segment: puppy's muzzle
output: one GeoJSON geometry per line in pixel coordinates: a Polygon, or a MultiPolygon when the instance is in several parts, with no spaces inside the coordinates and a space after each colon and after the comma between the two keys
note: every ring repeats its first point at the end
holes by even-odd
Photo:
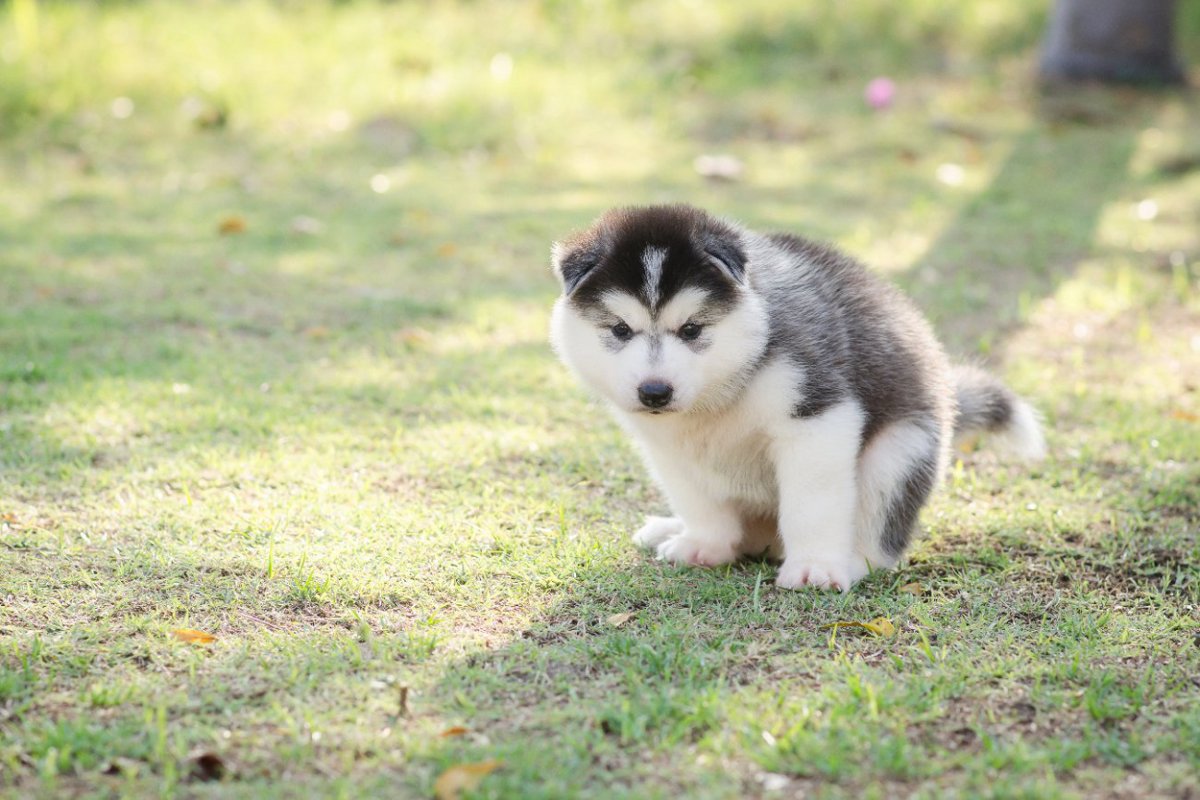
{"type": "Polygon", "coordinates": [[[647,381],[638,386],[638,396],[641,403],[648,408],[655,409],[662,408],[669,404],[673,395],[673,387],[668,384],[658,381],[647,381]]]}

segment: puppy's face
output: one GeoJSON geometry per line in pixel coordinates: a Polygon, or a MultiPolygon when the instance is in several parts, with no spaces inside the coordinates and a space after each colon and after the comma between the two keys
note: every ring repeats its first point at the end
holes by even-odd
{"type": "Polygon", "coordinates": [[[625,412],[653,414],[680,412],[721,405],[738,387],[738,381],[765,346],[766,322],[756,298],[748,289],[745,272],[746,260],[739,232],[695,209],[674,206],[621,210],[608,213],[586,231],[554,247],[554,265],[564,289],[552,316],[552,341],[561,358],[587,385],[625,412]]]}

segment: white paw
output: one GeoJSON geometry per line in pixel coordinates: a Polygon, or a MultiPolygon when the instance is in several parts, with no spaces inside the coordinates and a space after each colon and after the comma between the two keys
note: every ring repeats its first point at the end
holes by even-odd
{"type": "Polygon", "coordinates": [[[738,553],[733,543],[698,539],[683,532],[659,544],[657,550],[658,558],[677,564],[710,567],[731,563],[737,559],[738,553]]]}
{"type": "Polygon", "coordinates": [[[781,566],[775,582],[781,588],[796,589],[808,586],[823,589],[832,589],[847,592],[859,580],[867,574],[868,568],[865,561],[858,561],[853,558],[813,558],[791,557],[786,559],[781,566]]]}
{"type": "Polygon", "coordinates": [[[683,533],[685,529],[683,522],[679,518],[669,517],[648,516],[643,526],[633,536],[633,540],[637,545],[647,548],[656,548],[669,539],[683,533]]]}

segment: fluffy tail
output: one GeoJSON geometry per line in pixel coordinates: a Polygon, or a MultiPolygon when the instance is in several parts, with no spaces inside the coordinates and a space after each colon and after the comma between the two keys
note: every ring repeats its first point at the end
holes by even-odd
{"type": "Polygon", "coordinates": [[[959,366],[954,369],[953,376],[957,399],[957,413],[954,426],[955,443],[967,440],[980,433],[986,433],[1005,450],[1018,457],[1036,461],[1046,456],[1046,446],[1038,414],[1035,409],[991,375],[975,367],[959,366]]]}

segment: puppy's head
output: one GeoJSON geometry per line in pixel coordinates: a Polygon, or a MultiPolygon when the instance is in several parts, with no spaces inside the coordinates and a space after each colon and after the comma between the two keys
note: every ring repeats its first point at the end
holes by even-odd
{"type": "Polygon", "coordinates": [[[586,230],[554,245],[553,264],[564,290],[552,316],[552,341],[561,358],[588,385],[619,408],[629,412],[657,414],[715,407],[729,400],[765,345],[766,319],[747,278],[747,256],[742,231],[686,205],[611,210],[586,230]]]}

